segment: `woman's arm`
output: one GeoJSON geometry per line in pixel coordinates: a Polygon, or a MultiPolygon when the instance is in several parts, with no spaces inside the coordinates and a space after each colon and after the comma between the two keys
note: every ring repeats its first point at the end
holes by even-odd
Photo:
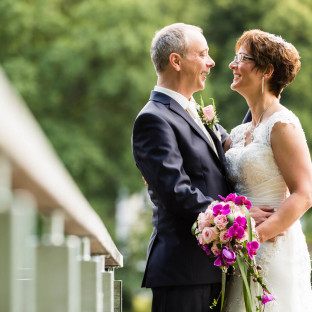
{"type": "Polygon", "coordinates": [[[274,125],[271,134],[271,144],[275,160],[280,171],[290,191],[290,195],[278,210],[256,228],[260,238],[260,242],[266,241],[285,231],[311,207],[312,203],[312,171],[311,160],[307,144],[304,136],[302,132],[292,124],[287,124],[279,122],[274,125]]]}

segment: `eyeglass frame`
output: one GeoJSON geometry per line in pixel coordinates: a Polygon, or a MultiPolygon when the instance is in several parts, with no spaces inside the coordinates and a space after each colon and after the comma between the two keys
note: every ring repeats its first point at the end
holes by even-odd
{"type": "Polygon", "coordinates": [[[235,56],[233,62],[236,62],[234,63],[238,64],[243,61],[246,60],[256,61],[255,60],[255,59],[251,57],[244,55],[240,53],[236,55],[235,56]]]}

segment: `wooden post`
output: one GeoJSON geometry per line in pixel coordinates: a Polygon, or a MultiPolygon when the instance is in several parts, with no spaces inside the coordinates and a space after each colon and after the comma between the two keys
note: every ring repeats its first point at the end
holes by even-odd
{"type": "Polygon", "coordinates": [[[11,266],[11,237],[10,214],[10,209],[12,202],[12,194],[10,190],[10,165],[6,158],[5,158],[3,154],[0,154],[0,246],[1,250],[0,255],[0,310],[7,311],[11,311],[11,302],[10,291],[12,287],[11,266]]]}
{"type": "Polygon", "coordinates": [[[120,280],[115,280],[114,283],[114,312],[122,312],[122,281],[120,280]]]}
{"type": "Polygon", "coordinates": [[[10,163],[2,156],[0,156],[0,246],[1,250],[0,255],[0,311],[15,312],[34,312],[34,294],[35,289],[34,278],[35,254],[34,248],[35,218],[35,203],[33,198],[28,192],[22,191],[17,191],[13,194],[10,189],[10,163]]]}
{"type": "Polygon", "coordinates": [[[11,221],[13,242],[11,242],[12,256],[13,278],[13,289],[11,290],[13,294],[12,311],[15,312],[35,312],[35,262],[36,264],[35,241],[36,213],[35,202],[31,194],[27,191],[20,190],[14,192],[14,195],[12,207],[12,217],[11,221]]]}
{"type": "Polygon", "coordinates": [[[37,265],[36,269],[37,283],[37,293],[36,300],[37,312],[80,312],[80,264],[79,260],[80,250],[80,238],[73,236],[69,236],[66,240],[61,238],[59,230],[63,226],[54,224],[62,221],[59,213],[56,213],[52,222],[52,229],[58,229],[49,238],[47,235],[37,248],[37,265]]]}
{"type": "Polygon", "coordinates": [[[81,312],[103,312],[103,295],[102,286],[101,263],[101,259],[99,256],[93,257],[90,256],[90,240],[87,238],[83,238],[83,256],[81,260],[81,312]]]}
{"type": "Polygon", "coordinates": [[[104,303],[104,312],[114,312],[114,271],[107,271],[102,273],[103,281],[104,303]]]}

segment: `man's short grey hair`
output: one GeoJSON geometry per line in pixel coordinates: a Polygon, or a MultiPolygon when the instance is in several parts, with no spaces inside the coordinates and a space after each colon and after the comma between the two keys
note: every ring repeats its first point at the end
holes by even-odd
{"type": "Polygon", "coordinates": [[[161,30],[157,31],[152,41],[151,48],[151,58],[154,64],[157,73],[160,73],[164,71],[169,62],[169,57],[171,53],[177,53],[183,57],[186,55],[188,47],[188,43],[186,34],[189,32],[194,31],[200,32],[202,35],[203,30],[199,27],[182,23],[177,23],[165,27],[161,30]]]}

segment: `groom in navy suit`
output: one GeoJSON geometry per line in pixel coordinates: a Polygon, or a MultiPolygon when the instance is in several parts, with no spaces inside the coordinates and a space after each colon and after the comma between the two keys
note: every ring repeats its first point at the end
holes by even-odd
{"type": "Polygon", "coordinates": [[[213,299],[218,297],[221,290],[221,270],[210,262],[204,252],[197,245],[196,239],[191,233],[191,227],[200,212],[204,212],[211,202],[218,199],[218,195],[225,196],[232,192],[225,173],[225,161],[222,145],[227,137],[226,131],[218,124],[214,130],[206,128],[199,119],[196,109],[196,104],[192,96],[194,92],[204,89],[206,77],[215,64],[209,55],[209,49],[201,29],[195,26],[179,23],[168,26],[157,32],[152,42],[151,55],[158,77],[157,84],[152,92],[149,100],[135,120],[132,139],[133,152],[136,164],[146,181],[153,206],[153,231],[147,253],[147,263],[142,286],[152,288],[153,294],[152,311],[187,312],[208,311],[213,299]]]}

